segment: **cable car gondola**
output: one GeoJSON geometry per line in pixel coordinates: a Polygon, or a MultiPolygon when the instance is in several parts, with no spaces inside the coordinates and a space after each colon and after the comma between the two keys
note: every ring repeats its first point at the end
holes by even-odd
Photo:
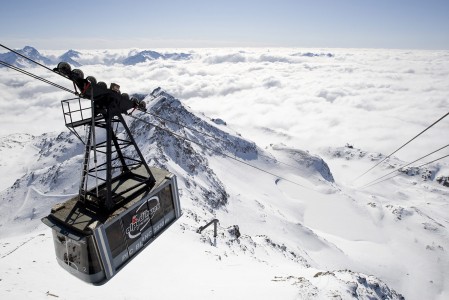
{"type": "Polygon", "coordinates": [[[176,179],[175,175],[165,170],[148,167],[122,115],[133,109],[145,110],[145,103],[120,92],[120,86],[112,83],[109,89],[104,82],[98,82],[91,75],[85,79],[82,70],[72,70],[69,64],[62,62],[53,70],[73,81],[75,88],[80,90],[79,97],[61,101],[66,127],[74,133],[85,145],[85,150],[79,191],[78,195],[54,206],[48,216],[41,220],[52,229],[57,261],[64,269],[85,282],[102,285],[118,272],[143,249],[181,216],[181,211],[176,179]],[[84,127],[86,139],[81,138],[80,129],[84,127]],[[123,134],[117,134],[119,126],[123,128],[123,134]]]}

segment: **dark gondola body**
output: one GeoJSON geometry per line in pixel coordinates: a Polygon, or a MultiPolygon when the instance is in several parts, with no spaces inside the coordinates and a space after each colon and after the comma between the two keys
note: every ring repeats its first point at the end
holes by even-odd
{"type": "MultiPolygon", "coordinates": [[[[84,281],[95,284],[101,284],[113,277],[120,269],[156,238],[177,219],[181,216],[180,202],[177,193],[176,177],[167,171],[151,168],[157,182],[153,188],[130,191],[130,195],[125,195],[129,201],[124,205],[108,213],[94,206],[84,205],[77,200],[78,196],[60,204],[55,205],[49,215],[43,219],[43,222],[52,228],[56,257],[59,264],[70,273],[84,281]]],[[[124,178],[115,182],[116,191],[127,188],[131,179],[124,178]]],[[[143,167],[134,172],[144,172],[143,167]]]]}

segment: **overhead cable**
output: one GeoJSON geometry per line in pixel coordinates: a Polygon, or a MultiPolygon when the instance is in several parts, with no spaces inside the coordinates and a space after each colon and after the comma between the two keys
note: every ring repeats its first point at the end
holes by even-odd
{"type": "Polygon", "coordinates": [[[18,67],[12,65],[0,60],[0,65],[2,65],[16,71],[41,81],[48,84],[65,91],[73,94],[78,95],[77,93],[67,88],[50,81],[39,76],[29,72],[25,70],[18,67]]]}
{"type": "Polygon", "coordinates": [[[449,112],[448,112],[436,121],[422,131],[397,149],[385,157],[375,165],[353,180],[354,183],[356,181],[365,175],[376,167],[394,154],[403,148],[422,134],[429,129],[449,115],[449,112]]]}
{"type": "Polygon", "coordinates": [[[66,77],[50,68],[30,58],[2,44],[0,44],[0,47],[2,47],[14,53],[19,56],[20,56],[44,68],[61,76],[65,78],[67,78],[66,77]]]}
{"type": "MultiPolygon", "coordinates": [[[[428,162],[416,167],[416,168],[420,168],[426,165],[428,165],[435,162],[445,158],[448,157],[449,157],[449,153],[448,155],[443,156],[429,162],[428,162]]],[[[364,188],[375,185],[380,183],[391,179],[400,175],[402,174],[400,173],[398,174],[393,176],[377,182],[373,183],[369,185],[364,186],[363,188],[364,188]]]]}
{"type": "MultiPolygon", "coordinates": [[[[161,120],[163,120],[185,128],[198,133],[204,136],[205,136],[209,137],[226,144],[231,142],[229,142],[224,140],[216,136],[198,130],[194,128],[188,126],[160,116],[156,114],[146,111],[140,111],[146,114],[150,115],[161,120]]],[[[264,157],[268,159],[273,159],[278,163],[294,168],[298,168],[298,167],[278,160],[278,159],[262,154],[258,153],[259,156],[264,157]]]]}
{"type": "Polygon", "coordinates": [[[162,127],[155,124],[139,118],[132,115],[127,115],[130,117],[140,121],[146,124],[162,130],[168,132],[168,133],[184,140],[195,144],[203,148],[205,148],[214,152],[218,154],[226,157],[238,162],[246,165],[253,168],[265,173],[269,174],[273,176],[291,183],[309,190],[315,191],[315,190],[288,179],[280,176],[271,172],[258,167],[232,156],[207,146],[195,141],[188,139],[188,138],[173,132],[167,129],[162,127]]]}
{"type": "Polygon", "coordinates": [[[418,162],[418,161],[427,157],[445,148],[449,147],[449,144],[446,145],[428,154],[417,159],[390,172],[368,183],[361,187],[362,188],[369,186],[375,182],[386,177],[387,176],[392,174],[396,172],[400,172],[401,170],[402,169],[414,163],[418,162]]]}

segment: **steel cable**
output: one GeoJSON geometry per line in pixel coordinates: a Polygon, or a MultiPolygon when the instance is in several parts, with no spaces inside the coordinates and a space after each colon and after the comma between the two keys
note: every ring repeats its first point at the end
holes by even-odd
{"type": "Polygon", "coordinates": [[[396,172],[400,172],[400,170],[410,165],[435,153],[445,148],[449,147],[449,144],[448,144],[430,153],[415,160],[414,161],[402,166],[399,168],[380,177],[368,183],[361,187],[362,189],[368,186],[369,186],[375,182],[386,177],[387,176],[392,174],[396,172]]]}
{"type": "Polygon", "coordinates": [[[388,155],[380,161],[375,165],[354,179],[353,182],[357,181],[359,179],[365,175],[376,167],[394,154],[403,148],[422,134],[449,115],[449,112],[448,112],[436,121],[422,131],[397,149],[388,155]]]}
{"type": "Polygon", "coordinates": [[[2,44],[0,44],[0,47],[2,47],[30,61],[44,68],[61,76],[65,78],[68,78],[63,75],[44,65],[22,54],[2,44]]]}
{"type": "Polygon", "coordinates": [[[173,132],[167,129],[147,121],[139,118],[132,115],[127,115],[130,117],[142,122],[146,124],[167,132],[170,134],[189,142],[193,143],[201,147],[201,148],[205,148],[218,154],[226,157],[243,164],[273,176],[291,183],[309,190],[317,192],[316,190],[310,188],[293,181],[261,168],[248,163],[242,160],[236,158],[232,156],[207,146],[195,141],[188,139],[188,138],[173,132]]]}
{"type": "Polygon", "coordinates": [[[50,81],[39,76],[24,70],[18,67],[12,65],[0,60],[0,65],[2,65],[16,71],[33,78],[41,81],[48,84],[58,88],[65,91],[73,94],[78,95],[77,93],[69,89],[50,81]]]}
{"type": "MultiPolygon", "coordinates": [[[[361,188],[364,188],[378,184],[385,181],[389,180],[398,176],[402,174],[400,173],[398,174],[393,176],[377,182],[367,185],[361,188]]],[[[426,165],[428,165],[432,163],[440,160],[444,158],[449,157],[449,153],[448,155],[443,156],[429,162],[428,162],[416,167],[416,168],[420,168],[426,165]]]]}
{"type": "MultiPolygon", "coordinates": [[[[229,142],[224,140],[216,136],[203,132],[191,127],[185,125],[160,116],[156,114],[146,111],[140,111],[142,112],[164,121],[170,122],[181,127],[183,127],[192,131],[194,131],[202,135],[209,137],[226,144],[231,142],[229,142]]],[[[259,156],[264,157],[268,159],[273,159],[278,163],[294,168],[298,168],[298,167],[278,160],[278,159],[262,154],[258,153],[259,156]]]]}

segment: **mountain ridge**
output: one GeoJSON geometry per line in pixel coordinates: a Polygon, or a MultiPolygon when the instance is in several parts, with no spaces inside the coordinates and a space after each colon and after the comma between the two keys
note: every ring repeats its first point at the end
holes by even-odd
{"type": "MultiPolygon", "coordinates": [[[[166,53],[162,53],[150,50],[144,50],[136,53],[130,52],[124,57],[111,58],[102,62],[110,65],[114,64],[133,65],[158,59],[165,60],[171,60],[178,61],[191,59],[193,55],[186,53],[177,53],[170,52],[166,53]]],[[[68,63],[75,67],[79,67],[83,65],[82,53],[78,51],[71,49],[58,56],[41,54],[36,48],[30,46],[26,46],[22,49],[16,49],[15,51],[35,61],[47,66],[56,66],[59,62],[63,61],[68,63]]],[[[7,63],[20,68],[34,67],[35,65],[28,60],[10,51],[5,53],[0,53],[0,60],[4,61],[7,63]]],[[[4,67],[1,64],[0,67],[4,67]]]]}

